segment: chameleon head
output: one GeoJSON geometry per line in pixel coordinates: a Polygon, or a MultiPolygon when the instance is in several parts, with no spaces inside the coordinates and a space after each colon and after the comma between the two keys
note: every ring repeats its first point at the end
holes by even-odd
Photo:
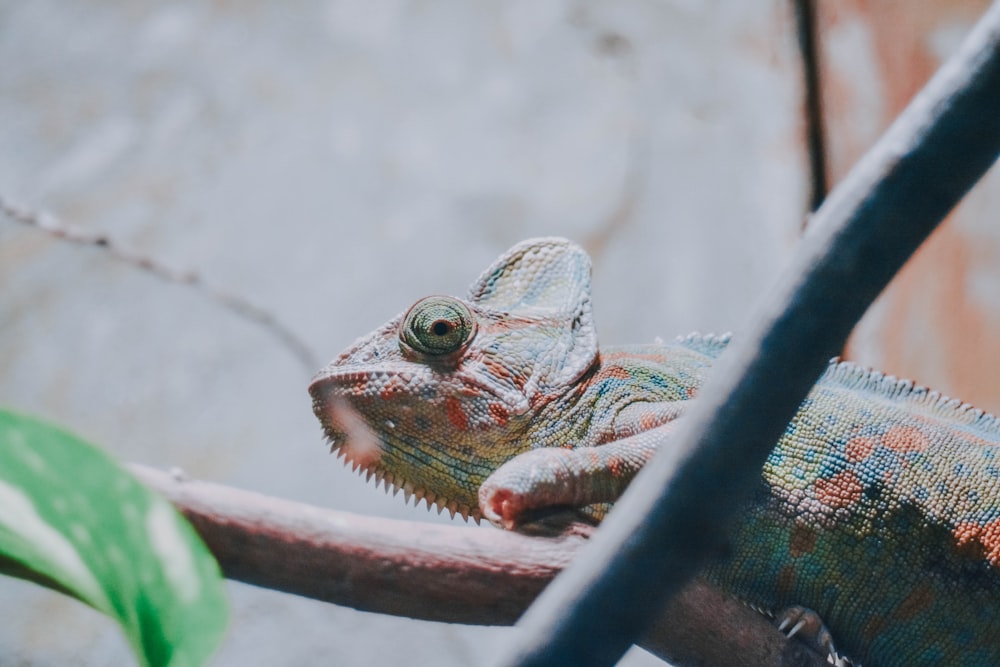
{"type": "Polygon", "coordinates": [[[450,511],[479,519],[477,492],[482,482],[504,462],[532,447],[531,419],[568,389],[596,360],[597,346],[590,308],[588,257],[578,246],[566,240],[549,238],[526,241],[509,250],[474,283],[467,300],[444,296],[422,298],[407,311],[356,342],[315,376],[309,388],[314,409],[335,452],[386,486],[450,511]]]}

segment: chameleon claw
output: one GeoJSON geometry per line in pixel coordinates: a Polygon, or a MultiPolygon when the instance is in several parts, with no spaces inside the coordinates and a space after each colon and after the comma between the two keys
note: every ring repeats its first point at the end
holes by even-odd
{"type": "Polygon", "coordinates": [[[789,638],[795,637],[822,654],[826,654],[833,665],[841,666],[853,664],[839,655],[835,646],[832,635],[816,612],[805,607],[799,606],[792,606],[784,609],[775,616],[775,623],[778,629],[789,638]]]}

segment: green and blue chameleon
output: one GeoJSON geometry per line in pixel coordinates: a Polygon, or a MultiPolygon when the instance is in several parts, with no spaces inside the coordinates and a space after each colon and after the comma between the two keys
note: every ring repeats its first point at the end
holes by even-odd
{"type": "MultiPolygon", "coordinates": [[[[729,338],[692,335],[668,344],[599,348],[591,310],[589,258],[581,248],[565,239],[543,238],[520,243],[497,260],[472,286],[467,299],[430,296],[353,345],[317,375],[310,387],[315,411],[334,450],[381,483],[447,510],[514,530],[532,510],[570,506],[599,520],[658,446],[669,446],[669,436],[729,338]]],[[[705,569],[704,577],[753,606],[774,613],[795,605],[816,611],[847,655],[868,665],[1000,665],[1000,419],[924,388],[846,363],[831,362],[767,460],[756,495],[746,508],[726,557],[705,569]]]]}

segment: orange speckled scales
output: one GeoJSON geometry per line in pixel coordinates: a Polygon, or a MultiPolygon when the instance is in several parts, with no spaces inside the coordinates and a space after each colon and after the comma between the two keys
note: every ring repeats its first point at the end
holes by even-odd
{"type": "MultiPolygon", "coordinates": [[[[599,519],[659,446],[669,446],[669,435],[729,338],[693,335],[664,344],[599,349],[590,306],[590,261],[582,249],[563,238],[527,240],[508,251],[473,284],[467,300],[430,296],[352,346],[317,375],[310,387],[314,408],[335,451],[382,483],[445,509],[513,528],[527,510],[569,505],[599,519]]],[[[997,418],[923,388],[846,363],[832,363],[802,405],[766,463],[756,497],[747,508],[725,560],[710,566],[704,576],[755,607],[774,612],[796,604],[817,611],[845,653],[869,665],[1000,665],[1000,423],[997,418]]]]}

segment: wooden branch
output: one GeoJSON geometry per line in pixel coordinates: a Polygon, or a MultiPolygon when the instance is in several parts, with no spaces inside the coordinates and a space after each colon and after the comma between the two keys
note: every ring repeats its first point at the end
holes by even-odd
{"type": "MultiPolygon", "coordinates": [[[[534,537],[484,527],[436,525],[377,518],[320,508],[224,486],[189,479],[133,464],[129,468],[138,478],[167,498],[189,519],[217,559],[226,578],[368,611],[442,622],[493,625],[512,625],[540,592],[576,554],[587,539],[579,535],[556,538],[534,537]]],[[[678,665],[720,665],[746,666],[825,665],[824,659],[796,640],[787,640],[766,618],[705,583],[696,581],[666,607],[640,646],[678,665]]]]}

